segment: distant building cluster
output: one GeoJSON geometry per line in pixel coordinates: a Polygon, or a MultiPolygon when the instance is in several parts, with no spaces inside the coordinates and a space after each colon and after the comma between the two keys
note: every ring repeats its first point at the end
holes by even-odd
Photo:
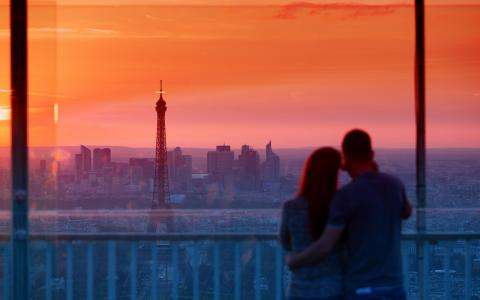
{"type": "MultiPolygon", "coordinates": [[[[197,163],[204,168],[194,168],[193,156],[184,154],[180,146],[167,152],[167,163],[170,204],[187,207],[222,206],[229,207],[234,202],[252,202],[259,201],[277,203],[282,200],[279,195],[283,184],[280,168],[280,157],[273,151],[271,142],[266,145],[263,162],[258,151],[247,145],[243,145],[237,157],[229,145],[221,145],[206,153],[206,157],[196,157],[197,163]]],[[[38,191],[47,186],[50,179],[52,188],[49,193],[56,196],[50,197],[56,207],[65,205],[71,208],[89,207],[148,208],[154,191],[155,161],[154,157],[137,157],[123,158],[119,161],[112,161],[112,148],[90,148],[81,144],[79,151],[70,162],[62,163],[62,169],[58,161],[55,177],[51,171],[50,161],[40,160],[36,178],[38,179],[38,191]]],[[[45,190],[37,195],[45,199],[47,191],[45,190]]]]}
{"type": "MultiPolygon", "coordinates": [[[[245,146],[236,151],[227,145],[221,145],[209,151],[198,149],[188,149],[188,156],[183,149],[177,148],[167,152],[167,162],[170,191],[169,201],[173,207],[186,208],[266,208],[279,207],[280,203],[295,194],[306,154],[303,149],[291,150],[282,150],[280,160],[269,142],[264,152],[245,146]]],[[[135,208],[144,209],[151,208],[153,193],[154,163],[152,149],[131,148],[125,149],[83,146],[76,149],[69,147],[32,149],[32,155],[30,161],[29,184],[30,208],[35,209],[75,208],[92,209],[135,208]]],[[[457,152],[448,153],[440,152],[429,165],[431,185],[428,192],[430,204],[434,207],[476,206],[480,185],[478,178],[471,174],[477,174],[480,167],[477,152],[466,152],[461,154],[466,158],[459,161],[457,152]],[[464,185],[463,189],[452,188],[464,185]]],[[[378,161],[382,170],[400,176],[409,188],[414,187],[414,183],[412,155],[407,151],[399,153],[394,151],[380,152],[378,161]]],[[[9,208],[11,203],[11,173],[6,162],[0,165],[0,204],[2,209],[9,208]]],[[[344,173],[341,178],[342,183],[348,182],[348,178],[344,173]]],[[[410,189],[409,196],[414,198],[414,194],[410,189]]]]}
{"type": "Polygon", "coordinates": [[[266,160],[261,164],[259,153],[248,145],[243,145],[237,160],[234,153],[228,145],[218,146],[215,151],[209,151],[207,154],[207,171],[212,181],[220,184],[221,188],[226,188],[234,185],[237,189],[245,191],[258,191],[279,181],[280,177],[280,161],[279,156],[273,153],[271,142],[266,146],[266,160]]]}
{"type": "Polygon", "coordinates": [[[111,148],[105,148],[101,149],[96,147],[93,151],[93,162],[92,159],[92,151],[88,148],[82,145],[80,148],[80,154],[75,154],[75,164],[76,176],[77,180],[78,180],[87,175],[92,171],[96,173],[101,172],[106,168],[111,167],[111,148]],[[92,166],[92,161],[93,163],[93,169],[92,166]]]}

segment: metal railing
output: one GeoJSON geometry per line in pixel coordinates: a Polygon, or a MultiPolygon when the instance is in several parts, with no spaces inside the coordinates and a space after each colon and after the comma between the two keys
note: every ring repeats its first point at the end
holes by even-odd
{"type": "MultiPolygon", "coordinates": [[[[248,234],[244,233],[208,234],[165,234],[95,233],[51,234],[31,234],[30,281],[31,297],[47,299],[182,299],[282,299],[289,273],[283,262],[283,252],[276,242],[276,234],[248,234]],[[167,271],[159,269],[159,265],[166,266],[167,271]]],[[[474,290],[480,282],[480,274],[474,275],[473,265],[480,259],[480,234],[456,233],[431,233],[427,234],[403,234],[403,261],[406,288],[410,299],[417,299],[422,291],[429,298],[435,294],[449,300],[455,295],[467,300],[480,293],[474,290]],[[416,271],[417,243],[423,244],[423,272],[416,271]],[[458,262],[458,255],[452,255],[461,249],[464,268],[461,272],[452,270],[452,261],[458,262]],[[432,266],[441,262],[441,268],[432,266]],[[425,278],[419,279],[421,273],[425,278]]],[[[9,299],[12,294],[11,287],[12,280],[10,260],[11,250],[8,235],[0,235],[3,248],[1,271],[2,299],[9,299]]]]}

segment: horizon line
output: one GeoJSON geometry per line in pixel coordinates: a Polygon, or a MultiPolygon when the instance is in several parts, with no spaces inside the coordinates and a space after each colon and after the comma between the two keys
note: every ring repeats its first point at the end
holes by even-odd
{"type": "MultiPolygon", "coordinates": [[[[142,149],[155,149],[155,146],[136,146],[114,145],[88,144],[82,143],[84,144],[72,145],[43,146],[28,146],[28,148],[63,148],[78,147],[83,146],[91,148],[99,147],[106,148],[119,148],[142,149]]],[[[460,147],[441,147],[435,146],[433,147],[427,147],[426,150],[480,150],[480,146],[460,147]]],[[[296,149],[314,149],[324,146],[292,146],[284,147],[286,146],[272,147],[275,149],[285,150],[296,149]]],[[[167,149],[183,148],[190,149],[214,149],[217,145],[209,147],[205,146],[167,146],[167,149]]],[[[379,147],[374,147],[374,149],[381,150],[415,150],[415,147],[395,147],[381,146],[379,147]]],[[[248,144],[242,144],[251,146],[255,148],[262,148],[266,145],[258,146],[248,144]]],[[[242,145],[237,147],[227,144],[229,146],[233,149],[241,149],[242,145]]],[[[11,146],[0,146],[0,148],[11,148],[11,146]]],[[[340,147],[340,145],[334,146],[332,147],[340,147]]]]}

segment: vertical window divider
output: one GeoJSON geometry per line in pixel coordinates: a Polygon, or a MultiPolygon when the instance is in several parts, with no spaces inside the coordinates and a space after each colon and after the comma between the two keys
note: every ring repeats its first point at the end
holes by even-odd
{"type": "Polygon", "coordinates": [[[10,0],[10,49],[11,71],[11,144],[12,176],[12,216],[11,237],[12,243],[13,299],[24,300],[29,299],[28,246],[28,239],[29,235],[28,228],[28,136],[27,132],[28,126],[27,114],[28,100],[28,92],[27,31],[27,0],[10,0]]]}

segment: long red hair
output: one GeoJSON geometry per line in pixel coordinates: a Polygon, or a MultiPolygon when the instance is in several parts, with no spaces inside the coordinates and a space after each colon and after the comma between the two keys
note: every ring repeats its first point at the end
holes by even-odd
{"type": "Polygon", "coordinates": [[[305,164],[302,177],[298,196],[302,197],[307,200],[308,204],[310,230],[313,239],[318,239],[321,235],[326,225],[330,208],[331,201],[337,189],[338,181],[338,175],[341,163],[341,156],[340,152],[333,148],[329,147],[323,147],[313,152],[307,160],[305,164]]]}

